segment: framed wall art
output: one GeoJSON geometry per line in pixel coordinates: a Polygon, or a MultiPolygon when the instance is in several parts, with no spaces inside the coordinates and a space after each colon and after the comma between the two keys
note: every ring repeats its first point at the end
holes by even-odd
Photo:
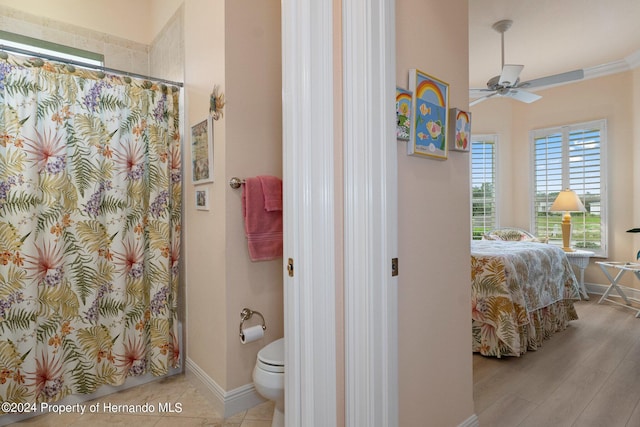
{"type": "Polygon", "coordinates": [[[447,139],[448,119],[448,84],[417,69],[411,69],[409,73],[409,89],[413,94],[410,134],[406,152],[410,155],[446,160],[448,153],[447,139]]]}
{"type": "Polygon", "coordinates": [[[192,164],[192,182],[196,185],[206,183],[213,182],[213,133],[212,118],[208,117],[207,119],[202,121],[191,127],[192,164]]]}
{"type": "Polygon", "coordinates": [[[196,209],[199,210],[203,210],[208,211],[209,209],[209,198],[208,189],[204,188],[206,189],[196,189],[195,192],[195,199],[196,209]]]}
{"type": "Polygon", "coordinates": [[[450,145],[451,150],[467,152],[470,151],[471,123],[471,113],[460,110],[456,108],[451,108],[449,111],[449,139],[451,146],[450,145]]]}
{"type": "Polygon", "coordinates": [[[412,93],[410,91],[400,88],[396,88],[396,132],[397,140],[408,141],[410,132],[411,120],[412,93]]]}

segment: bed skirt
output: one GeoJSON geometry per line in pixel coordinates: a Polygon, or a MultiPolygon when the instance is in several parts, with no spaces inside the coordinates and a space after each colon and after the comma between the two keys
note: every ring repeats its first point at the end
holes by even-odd
{"type": "Polygon", "coordinates": [[[529,350],[533,351],[541,347],[543,342],[554,334],[567,328],[570,321],[579,319],[574,306],[574,300],[566,299],[529,313],[527,321],[517,326],[517,331],[512,331],[518,336],[513,336],[510,345],[497,337],[503,333],[498,334],[495,327],[490,323],[472,319],[473,351],[486,356],[498,357],[507,356],[520,356],[529,350]]]}

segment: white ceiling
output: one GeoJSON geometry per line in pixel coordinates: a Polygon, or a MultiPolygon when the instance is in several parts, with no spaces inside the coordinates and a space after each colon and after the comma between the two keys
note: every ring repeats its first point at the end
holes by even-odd
{"type": "Polygon", "coordinates": [[[514,20],[512,27],[505,33],[505,63],[525,65],[519,80],[524,81],[578,69],[586,69],[635,57],[640,53],[640,0],[469,0],[469,68],[470,88],[485,88],[487,80],[501,73],[501,35],[491,28],[494,23],[503,19],[514,20]]]}

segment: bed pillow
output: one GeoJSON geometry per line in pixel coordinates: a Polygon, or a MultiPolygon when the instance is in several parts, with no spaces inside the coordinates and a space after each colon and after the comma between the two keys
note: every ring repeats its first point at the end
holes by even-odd
{"type": "Polygon", "coordinates": [[[534,242],[547,243],[548,238],[538,238],[524,230],[513,228],[505,228],[503,229],[496,229],[489,232],[483,235],[484,240],[516,241],[523,241],[534,242]]]}

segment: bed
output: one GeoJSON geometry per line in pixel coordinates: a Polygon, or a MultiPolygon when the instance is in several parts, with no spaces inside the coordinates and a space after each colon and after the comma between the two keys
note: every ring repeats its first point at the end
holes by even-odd
{"type": "Polygon", "coordinates": [[[472,321],[473,351],[486,356],[519,356],[530,350],[535,350],[541,346],[543,341],[555,333],[565,329],[570,321],[578,318],[573,302],[580,299],[579,284],[567,257],[559,247],[543,243],[523,241],[477,240],[471,242],[472,298],[472,321]]]}

